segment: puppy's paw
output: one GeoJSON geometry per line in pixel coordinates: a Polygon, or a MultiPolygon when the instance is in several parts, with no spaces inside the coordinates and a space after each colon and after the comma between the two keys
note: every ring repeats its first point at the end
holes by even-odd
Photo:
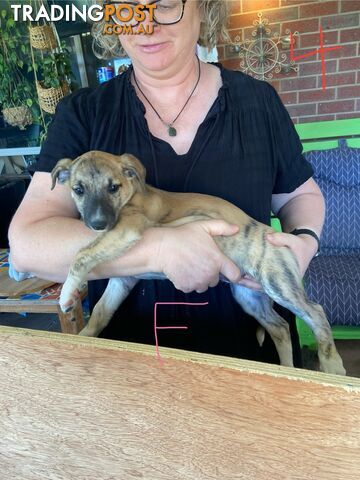
{"type": "Polygon", "coordinates": [[[77,334],[81,336],[95,337],[97,336],[97,332],[93,329],[88,326],[90,325],[87,325],[77,334]]]}
{"type": "Polygon", "coordinates": [[[67,313],[73,310],[80,298],[80,295],[77,282],[73,281],[74,280],[67,279],[62,288],[59,303],[62,312],[67,313]]]}
{"type": "Polygon", "coordinates": [[[343,365],[343,363],[341,358],[337,353],[330,358],[325,360],[319,358],[320,360],[320,370],[325,373],[328,373],[337,375],[341,375],[345,376],[346,375],[346,371],[343,365]]]}

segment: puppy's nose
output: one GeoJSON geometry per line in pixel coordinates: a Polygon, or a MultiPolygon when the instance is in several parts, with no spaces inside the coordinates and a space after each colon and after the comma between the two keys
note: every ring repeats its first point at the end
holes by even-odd
{"type": "Polygon", "coordinates": [[[95,230],[102,231],[100,230],[105,230],[107,226],[107,221],[104,219],[98,219],[90,222],[90,227],[95,230]]]}

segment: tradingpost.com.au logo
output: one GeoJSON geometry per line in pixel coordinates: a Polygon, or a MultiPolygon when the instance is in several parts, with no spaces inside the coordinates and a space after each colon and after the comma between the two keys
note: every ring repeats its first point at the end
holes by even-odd
{"type": "MultiPolygon", "coordinates": [[[[96,4],[90,6],[86,5],[78,7],[73,4],[62,5],[52,4],[46,9],[43,3],[38,9],[28,4],[20,4],[10,5],[15,21],[23,21],[38,22],[42,20],[49,22],[56,22],[61,20],[70,21],[75,21],[80,18],[84,21],[100,22],[104,20],[105,23],[103,32],[105,35],[118,34],[135,35],[142,34],[148,35],[153,33],[153,29],[154,11],[157,6],[157,2],[150,4],[143,4],[130,2],[108,1],[102,4],[104,5],[96,4]],[[148,12],[148,22],[144,24],[146,17],[146,12],[148,12]]],[[[165,0],[170,5],[175,0],[165,0]]],[[[163,3],[164,0],[159,0],[163,3]]]]}

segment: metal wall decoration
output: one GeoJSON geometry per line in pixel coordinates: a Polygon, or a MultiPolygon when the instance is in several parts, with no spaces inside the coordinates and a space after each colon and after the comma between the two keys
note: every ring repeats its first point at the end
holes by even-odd
{"type": "MultiPolygon", "coordinates": [[[[258,79],[264,80],[268,80],[272,79],[274,73],[281,73],[286,74],[292,71],[298,71],[298,67],[289,58],[289,53],[284,53],[284,49],[289,51],[291,41],[290,30],[286,30],[284,37],[277,33],[272,34],[271,29],[268,27],[269,23],[268,19],[264,18],[260,11],[257,15],[258,19],[254,20],[253,24],[256,28],[252,32],[253,39],[240,42],[240,37],[235,37],[235,46],[238,46],[238,52],[241,58],[240,66],[242,71],[253,76],[258,79]]],[[[296,30],[292,35],[294,41],[299,34],[296,30]]]]}

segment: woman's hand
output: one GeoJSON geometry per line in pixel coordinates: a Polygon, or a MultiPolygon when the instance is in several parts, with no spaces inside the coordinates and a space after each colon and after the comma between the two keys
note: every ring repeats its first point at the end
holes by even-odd
{"type": "Polygon", "coordinates": [[[290,248],[295,255],[298,261],[301,275],[303,277],[312,259],[317,251],[318,245],[316,240],[312,236],[304,234],[300,235],[295,235],[286,233],[279,232],[275,233],[267,234],[267,240],[274,246],[279,246],[277,247],[285,246],[290,248]]]}
{"type": "MultiPolygon", "coordinates": [[[[298,261],[302,278],[303,277],[312,259],[317,251],[317,243],[315,239],[308,235],[298,235],[296,236],[291,234],[280,232],[267,234],[267,240],[274,246],[281,247],[285,246],[291,249],[298,261]]],[[[259,291],[262,291],[262,286],[249,275],[245,275],[238,283],[251,289],[259,291]]]]}
{"type": "Polygon", "coordinates": [[[239,268],[227,257],[220,251],[212,236],[229,236],[238,232],[238,226],[229,224],[222,220],[207,220],[194,222],[178,227],[163,227],[159,230],[162,236],[159,244],[155,263],[157,271],[164,273],[177,289],[187,293],[195,290],[199,293],[206,291],[210,287],[218,285],[220,273],[233,283],[238,282],[241,277],[239,268]]]}

